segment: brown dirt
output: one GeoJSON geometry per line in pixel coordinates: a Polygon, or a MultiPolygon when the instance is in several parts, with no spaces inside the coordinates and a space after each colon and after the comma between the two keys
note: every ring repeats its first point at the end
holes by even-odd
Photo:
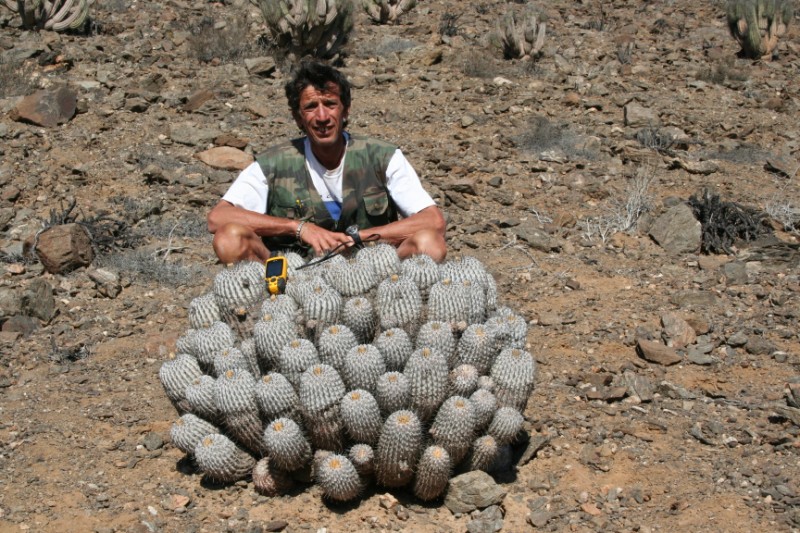
{"type": "MultiPolygon", "coordinates": [[[[747,282],[730,285],[720,265],[743,259],[747,244],[713,261],[698,254],[669,255],[641,230],[588,240],[581,224],[627,198],[636,170],[651,174],[652,217],[710,186],[725,199],[764,209],[771,203],[798,204],[798,23],[781,38],[778,58],[767,63],[736,59],[737,44],[728,36],[721,2],[611,2],[600,17],[599,2],[548,2],[548,33],[544,55],[533,66],[502,58],[487,38],[509,3],[443,0],[422,3],[396,26],[373,26],[360,15],[344,68],[356,83],[350,129],[399,143],[448,215],[451,255],[474,254],[496,275],[505,303],[530,319],[529,346],[539,363],[536,388],[525,413],[531,438],[550,439],[529,463],[518,466],[506,483],[504,531],[797,531],[800,526],[800,429],[775,410],[785,404],[784,387],[798,376],[798,262],[749,261],[747,282]],[[637,357],[634,347],[637,334],[659,335],[664,311],[708,323],[715,364],[661,367],[637,357]],[[683,131],[690,140],[666,154],[639,145],[622,109],[633,100],[657,113],[663,124],[683,131]],[[651,400],[586,398],[597,383],[621,384],[625,372],[647,379],[656,390],[651,400]],[[557,128],[538,142],[560,136],[564,156],[548,158],[526,148],[539,116],[557,128]],[[775,349],[759,355],[726,343],[736,333],[769,341],[775,349]],[[672,163],[675,159],[717,161],[719,171],[695,175],[672,163]],[[682,305],[673,298],[682,291],[716,294],[716,305],[682,305]],[[459,13],[460,35],[442,40],[437,32],[444,13],[459,13]],[[517,236],[539,228],[556,246],[543,252],[517,236]],[[620,63],[617,43],[634,42],[629,64],[620,63]],[[779,156],[789,163],[787,176],[764,166],[779,156]],[[718,84],[703,72],[728,73],[718,84]],[[705,443],[691,433],[699,423],[705,443]]],[[[59,315],[28,336],[3,332],[0,383],[0,531],[258,531],[273,519],[287,521],[286,531],[466,530],[470,516],[455,516],[439,502],[422,506],[405,492],[393,492],[407,512],[381,507],[382,490],[370,490],[356,505],[326,506],[315,487],[274,499],[259,496],[248,481],[222,487],[204,485],[167,439],[175,412],[158,383],[158,368],[187,326],[186,307],[191,299],[208,290],[216,265],[208,236],[170,227],[196,228],[236,174],[205,167],[192,156],[208,146],[174,143],[170,129],[186,121],[246,139],[254,152],[296,133],[282,95],[282,73],[265,78],[248,74],[241,59],[200,62],[190,30],[205,17],[233,25],[235,15],[255,11],[251,4],[97,1],[91,10],[98,24],[89,36],[20,31],[16,17],[6,16],[0,37],[3,54],[30,54],[42,86],[68,82],[77,88],[82,112],[65,125],[48,129],[0,118],[2,203],[15,217],[0,237],[2,249],[13,252],[69,196],[88,216],[107,209],[145,237],[141,249],[174,247],[167,262],[203,270],[178,285],[142,277],[148,272],[123,271],[124,289],[115,299],[102,297],[84,269],[65,275],[44,274],[39,264],[6,263],[0,285],[20,288],[41,277],[54,287],[59,315]],[[203,89],[215,97],[192,114],[181,109],[185,99],[203,89]],[[76,361],[54,359],[58,352],[84,347],[90,355],[76,361]],[[158,213],[135,218],[131,207],[160,202],[158,213]],[[144,88],[156,74],[165,81],[154,90],[144,88]]],[[[239,30],[249,44],[264,30],[257,12],[239,30]]],[[[0,102],[5,118],[19,96],[9,91],[0,102]]],[[[781,241],[796,243],[796,233],[776,232],[781,241]]]]}

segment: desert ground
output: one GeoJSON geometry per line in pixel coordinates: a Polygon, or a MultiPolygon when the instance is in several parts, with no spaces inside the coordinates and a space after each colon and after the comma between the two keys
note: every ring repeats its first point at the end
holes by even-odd
{"type": "MultiPolygon", "coordinates": [[[[726,24],[723,1],[534,2],[548,30],[540,56],[526,61],[504,58],[494,33],[505,12],[525,6],[496,0],[423,0],[395,24],[377,25],[360,11],[339,65],[355,85],[349,130],[398,143],[446,215],[449,257],[475,256],[493,273],[503,303],[527,318],[527,347],[538,363],[535,387],[524,414],[527,437],[516,444],[513,464],[493,477],[507,494],[496,507],[454,514],[441,500],[422,504],[410,492],[371,487],[354,504],[331,505],[312,484],[273,499],[258,494],[249,480],[227,485],[208,484],[168,438],[177,413],[162,390],[158,371],[187,327],[190,300],[206,292],[219,271],[204,218],[238,173],[197,158],[216,144],[254,154],[297,133],[282,91],[291,65],[272,58],[263,17],[250,2],[94,0],[87,32],[23,31],[18,15],[0,6],[0,325],[0,531],[106,532],[325,531],[800,531],[800,284],[799,280],[800,182],[800,23],[790,24],[771,59],[742,59],[726,24]],[[688,248],[654,238],[678,223],[666,215],[694,198],[747,207],[760,234],[711,251],[695,240],[688,248]],[[94,260],[68,272],[50,273],[25,244],[43,228],[74,222],[92,229],[94,260]],[[20,119],[15,111],[25,96],[66,87],[78,96],[75,116],[47,127],[20,119]]],[[[715,228],[735,223],[714,218],[715,228]]]]}

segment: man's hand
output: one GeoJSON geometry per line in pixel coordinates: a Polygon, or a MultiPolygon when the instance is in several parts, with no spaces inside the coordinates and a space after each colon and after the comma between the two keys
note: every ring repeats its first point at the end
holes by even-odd
{"type": "Polygon", "coordinates": [[[332,232],[307,221],[303,226],[300,233],[300,241],[305,243],[311,246],[318,257],[341,244],[345,244],[349,246],[353,244],[352,238],[342,233],[332,232]]]}

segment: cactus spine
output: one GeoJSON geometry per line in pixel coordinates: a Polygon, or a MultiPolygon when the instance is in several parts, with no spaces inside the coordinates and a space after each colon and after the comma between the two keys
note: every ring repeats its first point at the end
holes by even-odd
{"type": "Polygon", "coordinates": [[[355,467],[346,456],[337,454],[331,454],[322,460],[317,468],[316,477],[325,497],[332,500],[341,501],[349,501],[358,497],[363,488],[361,480],[355,467]]]}
{"type": "Polygon", "coordinates": [[[4,5],[21,16],[23,28],[28,29],[40,28],[59,32],[67,30],[78,30],[87,22],[90,0],[35,0],[31,1],[19,0],[15,2],[11,0],[5,0],[4,5]]]}
{"type": "Polygon", "coordinates": [[[409,383],[407,377],[403,374],[399,372],[387,372],[380,377],[376,385],[376,399],[383,415],[386,416],[396,411],[407,409],[410,404],[411,395],[409,383]]]}
{"type": "Polygon", "coordinates": [[[414,282],[407,278],[396,275],[393,275],[379,283],[376,300],[377,311],[380,317],[380,325],[383,330],[397,327],[403,328],[408,332],[414,332],[418,329],[422,306],[422,302],[419,290],[414,282]]]}
{"type": "Polygon", "coordinates": [[[446,397],[448,390],[448,366],[444,356],[434,350],[426,347],[417,350],[412,354],[406,366],[405,373],[408,379],[411,399],[411,409],[415,411],[422,421],[426,421],[432,418],[446,397]]]}
{"type": "Polygon", "coordinates": [[[392,371],[401,371],[405,368],[406,363],[414,348],[406,331],[400,328],[392,328],[384,331],[375,338],[374,344],[382,354],[387,370],[392,371]]]}
{"type": "Polygon", "coordinates": [[[217,404],[225,426],[237,441],[252,451],[259,453],[263,451],[262,439],[263,423],[259,415],[259,411],[255,393],[256,381],[247,371],[240,369],[232,369],[219,376],[216,383],[217,397],[217,404]]]}
{"type": "Polygon", "coordinates": [[[494,393],[500,406],[511,406],[521,412],[525,409],[528,398],[533,388],[535,376],[535,361],[529,352],[513,348],[502,350],[491,369],[491,376],[495,385],[494,393]]]}
{"type": "Polygon", "coordinates": [[[521,429],[524,421],[523,416],[515,409],[511,407],[501,407],[496,412],[491,422],[487,431],[497,442],[500,446],[512,443],[521,429]]]}
{"type": "Polygon", "coordinates": [[[377,348],[373,345],[366,345],[362,344],[357,346],[348,352],[344,362],[343,371],[343,376],[349,389],[365,389],[369,391],[375,391],[376,386],[378,379],[386,370],[383,359],[377,348]]]}
{"type": "Polygon", "coordinates": [[[221,416],[219,412],[217,401],[216,380],[212,377],[208,375],[202,375],[186,388],[186,400],[190,407],[191,412],[211,422],[217,423],[221,421],[221,416]]]}
{"type": "Polygon", "coordinates": [[[320,363],[317,350],[313,343],[306,339],[298,338],[292,340],[282,348],[278,357],[278,369],[294,387],[298,387],[302,373],[310,366],[320,363]]]}
{"type": "Polygon", "coordinates": [[[481,324],[471,324],[463,333],[459,341],[457,350],[458,360],[462,363],[471,365],[475,367],[479,374],[486,374],[490,369],[498,350],[497,339],[495,331],[481,324]]]}
{"type": "Polygon", "coordinates": [[[468,399],[458,396],[453,396],[444,402],[437,414],[431,427],[430,432],[435,443],[448,451],[453,465],[457,465],[466,456],[473,438],[475,427],[475,418],[473,405],[468,399]]]}
{"type": "Polygon", "coordinates": [[[363,480],[373,475],[374,471],[374,451],[372,447],[366,444],[361,443],[353,445],[348,454],[349,458],[363,480]]]}
{"type": "Polygon", "coordinates": [[[383,424],[379,407],[377,401],[367,390],[357,389],[346,394],[342,399],[340,409],[345,428],[354,442],[372,445],[377,443],[383,424]]]}
{"type": "Polygon", "coordinates": [[[357,297],[347,300],[342,315],[342,320],[351,330],[355,335],[359,342],[363,344],[370,342],[373,338],[377,325],[372,305],[368,299],[363,297],[357,297]]]}
{"type": "Polygon", "coordinates": [[[206,328],[215,322],[221,320],[221,317],[214,293],[212,292],[194,298],[190,303],[188,312],[190,327],[195,329],[206,328]]]}
{"type": "Polygon", "coordinates": [[[296,420],[299,419],[299,399],[294,389],[291,384],[283,375],[276,372],[272,372],[263,376],[256,385],[255,392],[256,400],[263,418],[268,422],[282,417],[288,417],[296,420]]]}
{"type": "Polygon", "coordinates": [[[194,454],[199,468],[209,477],[217,482],[231,483],[244,478],[251,474],[256,462],[253,457],[225,436],[220,434],[210,434],[203,438],[201,442],[196,446],[194,454]]]}
{"type": "Polygon", "coordinates": [[[493,393],[485,389],[477,389],[470,397],[470,401],[473,405],[475,417],[475,428],[476,432],[482,431],[491,421],[497,408],[497,400],[493,393]]]}
{"type": "Polygon", "coordinates": [[[170,439],[174,446],[189,455],[193,455],[197,446],[202,440],[207,435],[219,432],[218,428],[209,422],[201,418],[190,413],[186,413],[173,423],[170,432],[170,439]]]}
{"type": "Polygon", "coordinates": [[[385,422],[377,445],[375,461],[376,477],[378,482],[387,487],[400,487],[409,483],[413,477],[413,473],[419,456],[422,439],[422,430],[420,421],[412,411],[402,410],[391,414],[385,422]]]}
{"type": "Polygon", "coordinates": [[[421,457],[418,466],[413,488],[414,494],[422,500],[427,501],[433,500],[441,496],[444,492],[447,486],[450,476],[452,468],[451,459],[446,449],[440,446],[433,446],[426,448],[421,457]]]}
{"type": "Polygon", "coordinates": [[[319,355],[322,362],[332,366],[340,371],[343,369],[344,361],[349,351],[357,346],[359,342],[354,333],[346,325],[332,325],[321,332],[318,344],[319,355]]]}
{"type": "Polygon", "coordinates": [[[371,242],[357,252],[356,259],[359,265],[370,265],[375,270],[378,280],[384,279],[394,274],[399,274],[401,270],[401,261],[394,246],[386,243],[379,243],[371,242]]]}
{"type": "Polygon", "coordinates": [[[490,471],[496,460],[499,453],[499,446],[495,438],[490,435],[485,435],[476,439],[472,446],[472,451],[469,462],[469,470],[475,470],[490,471]]]}
{"type": "Polygon", "coordinates": [[[275,466],[269,457],[263,457],[255,465],[253,469],[252,476],[254,487],[257,492],[265,496],[272,497],[287,493],[293,488],[294,482],[288,474],[275,466]]]}
{"type": "Polygon", "coordinates": [[[460,396],[468,397],[476,390],[479,376],[478,372],[472,365],[462,364],[452,370],[449,377],[450,381],[450,394],[460,396]]]}
{"type": "Polygon", "coordinates": [[[289,316],[265,314],[253,327],[253,339],[260,368],[265,372],[275,369],[278,365],[279,355],[284,346],[297,337],[294,321],[289,316]]]}
{"type": "Polygon", "coordinates": [[[163,363],[159,371],[159,377],[166,394],[175,407],[178,412],[182,413],[190,410],[190,406],[186,399],[186,388],[203,375],[197,360],[189,354],[171,354],[171,359],[163,363]]]}
{"type": "Polygon", "coordinates": [[[264,432],[263,438],[265,446],[270,456],[278,467],[287,471],[294,471],[304,467],[308,462],[312,455],[311,447],[296,422],[289,418],[279,418],[268,425],[264,432]]]}
{"type": "Polygon", "coordinates": [[[416,344],[416,348],[429,347],[443,355],[447,361],[450,367],[455,366],[456,362],[455,354],[456,342],[449,323],[433,320],[422,325],[417,335],[416,344]]]}

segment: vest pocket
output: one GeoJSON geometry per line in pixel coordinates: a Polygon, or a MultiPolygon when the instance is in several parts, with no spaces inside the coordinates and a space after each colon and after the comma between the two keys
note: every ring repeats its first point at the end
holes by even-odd
{"type": "Polygon", "coordinates": [[[378,189],[370,189],[372,190],[365,191],[363,197],[363,201],[366,213],[371,217],[381,216],[385,214],[389,205],[389,198],[385,191],[378,189]]]}

